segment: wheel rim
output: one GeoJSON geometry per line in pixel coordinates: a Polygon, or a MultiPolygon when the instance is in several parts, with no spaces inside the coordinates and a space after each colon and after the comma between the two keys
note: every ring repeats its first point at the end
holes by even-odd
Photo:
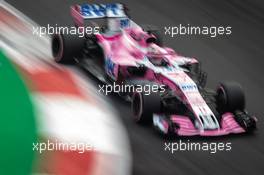
{"type": "Polygon", "coordinates": [[[217,96],[218,106],[219,104],[222,108],[226,106],[227,104],[227,97],[223,87],[221,85],[218,90],[217,96]]]}

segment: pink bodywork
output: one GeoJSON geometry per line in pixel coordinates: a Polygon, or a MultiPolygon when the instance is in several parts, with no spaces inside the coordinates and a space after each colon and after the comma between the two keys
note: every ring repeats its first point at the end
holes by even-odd
{"type": "MultiPolygon", "coordinates": [[[[156,37],[147,33],[140,27],[133,22],[133,26],[121,30],[115,34],[110,35],[104,34],[95,34],[98,40],[98,42],[104,51],[105,61],[110,60],[114,67],[110,76],[113,80],[117,81],[132,78],[127,69],[129,67],[137,67],[139,63],[143,61],[148,56],[159,56],[164,58],[172,65],[184,63],[193,64],[199,63],[196,59],[182,56],[176,53],[173,49],[165,47],[161,47],[152,42],[147,42],[148,39],[156,37]]],[[[182,84],[194,84],[193,80],[188,75],[185,71],[174,71],[170,72],[162,71],[156,71],[149,68],[143,77],[138,78],[141,79],[148,80],[167,85],[170,89],[174,90],[178,97],[180,97],[194,113],[200,125],[201,121],[198,116],[199,111],[205,114],[209,110],[207,105],[198,90],[184,92],[180,86],[182,84]]],[[[219,127],[216,129],[200,129],[196,126],[194,124],[188,116],[171,115],[171,121],[179,126],[174,132],[179,135],[186,136],[200,135],[203,136],[214,136],[225,135],[233,133],[244,133],[245,131],[236,121],[232,113],[225,113],[222,117],[222,121],[219,122],[219,127]]],[[[81,26],[84,24],[82,17],[78,12],[79,6],[74,6],[70,9],[76,25],[81,26]]],[[[169,123],[165,120],[161,121],[161,123],[168,132],[169,123]]],[[[107,74],[108,70],[106,70],[107,74]]]]}
{"type": "MultiPolygon", "coordinates": [[[[106,37],[102,35],[97,35],[99,42],[104,49],[105,50],[105,54],[110,56],[114,64],[118,65],[119,68],[115,70],[116,81],[118,78],[118,72],[121,71],[123,75],[129,76],[125,69],[129,66],[136,66],[136,60],[143,59],[145,55],[150,55],[149,50],[148,52],[149,47],[154,47],[164,57],[169,60],[179,60],[185,58],[175,53],[171,48],[162,48],[154,44],[148,44],[143,42],[147,39],[143,37],[142,42],[136,42],[128,33],[134,30],[126,30],[122,33],[111,37],[106,37]],[[128,38],[130,41],[126,42],[128,38]]],[[[217,129],[211,130],[201,130],[195,127],[193,123],[188,116],[171,115],[171,121],[177,124],[179,128],[175,130],[175,134],[183,136],[192,136],[196,135],[205,136],[215,136],[231,134],[243,133],[246,131],[235,121],[233,113],[227,113],[222,116],[222,121],[219,123],[221,127],[217,129]]],[[[182,98],[182,100],[189,104],[190,106],[194,104],[200,105],[205,102],[199,93],[195,92],[186,93],[182,93],[182,90],[171,80],[161,74],[157,74],[151,70],[148,70],[144,77],[140,78],[157,82],[163,84],[168,85],[171,89],[175,90],[178,95],[182,98]]],[[[172,72],[170,76],[179,80],[179,81],[186,82],[190,81],[190,77],[184,72],[180,72],[176,73],[172,72]]],[[[194,59],[190,59],[189,61],[192,65],[198,62],[194,59]]],[[[166,121],[162,121],[165,128],[168,128],[168,124],[166,121]]],[[[138,32],[141,29],[134,29],[138,32]]]]}

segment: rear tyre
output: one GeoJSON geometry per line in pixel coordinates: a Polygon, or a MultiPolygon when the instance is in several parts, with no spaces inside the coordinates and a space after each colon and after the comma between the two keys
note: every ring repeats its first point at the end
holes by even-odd
{"type": "Polygon", "coordinates": [[[160,95],[157,91],[157,93],[152,93],[148,95],[145,94],[141,92],[134,92],[133,96],[132,97],[132,106],[131,104],[132,111],[134,118],[134,120],[138,123],[144,124],[148,124],[152,122],[152,119],[153,113],[159,113],[161,110],[161,100],[160,95]]]}
{"type": "Polygon", "coordinates": [[[54,58],[54,60],[58,63],[73,63],[74,61],[74,57],[82,55],[81,54],[82,50],[84,46],[84,39],[78,36],[79,35],[63,34],[56,34],[52,36],[52,54],[54,58]]]}

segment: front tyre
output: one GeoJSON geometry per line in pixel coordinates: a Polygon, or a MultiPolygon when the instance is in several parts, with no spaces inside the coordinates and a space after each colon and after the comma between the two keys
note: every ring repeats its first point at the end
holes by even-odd
{"type": "Polygon", "coordinates": [[[228,83],[221,83],[217,90],[217,94],[216,98],[217,108],[220,113],[231,112],[233,113],[235,119],[240,126],[247,132],[251,132],[255,130],[256,128],[256,118],[253,117],[248,114],[245,110],[245,96],[243,91],[241,87],[238,83],[230,82],[226,82],[228,83]]]}
{"type": "Polygon", "coordinates": [[[133,96],[132,97],[132,104],[131,106],[134,119],[137,123],[146,124],[148,124],[152,122],[152,119],[153,113],[159,113],[161,110],[161,100],[160,95],[157,91],[157,93],[152,93],[148,95],[141,92],[134,92],[133,96]]]}
{"type": "Polygon", "coordinates": [[[241,86],[237,83],[233,82],[227,82],[223,83],[220,83],[220,85],[217,90],[216,101],[217,107],[219,111],[219,112],[223,113],[227,112],[244,111],[245,107],[245,96],[241,86]]]}

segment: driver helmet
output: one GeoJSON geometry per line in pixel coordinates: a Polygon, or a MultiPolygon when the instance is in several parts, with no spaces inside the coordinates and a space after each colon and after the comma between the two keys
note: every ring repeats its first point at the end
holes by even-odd
{"type": "Polygon", "coordinates": [[[148,51],[147,56],[149,60],[153,65],[160,66],[165,66],[167,62],[166,63],[166,59],[165,59],[163,54],[162,54],[158,48],[152,47],[150,46],[148,51]]]}

